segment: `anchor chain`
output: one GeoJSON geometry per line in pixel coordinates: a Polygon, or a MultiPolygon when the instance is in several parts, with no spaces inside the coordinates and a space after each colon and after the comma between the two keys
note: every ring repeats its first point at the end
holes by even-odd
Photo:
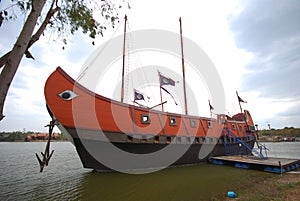
{"type": "Polygon", "coordinates": [[[57,125],[56,120],[51,120],[49,124],[44,127],[49,127],[49,134],[47,142],[44,153],[42,151],[41,153],[42,157],[42,161],[41,159],[37,153],[35,153],[36,156],[40,166],[40,172],[43,172],[44,167],[47,166],[48,166],[50,160],[54,152],[54,150],[53,149],[50,154],[50,150],[50,144],[52,136],[53,128],[57,125]]]}

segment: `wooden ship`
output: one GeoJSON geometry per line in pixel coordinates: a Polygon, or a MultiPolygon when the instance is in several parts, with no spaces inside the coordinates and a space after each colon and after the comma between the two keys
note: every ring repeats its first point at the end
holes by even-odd
{"type": "MultiPolygon", "coordinates": [[[[224,114],[218,114],[216,118],[187,115],[187,105],[185,105],[186,113],[184,114],[171,113],[140,106],[132,104],[124,103],[124,81],[122,83],[121,101],[111,99],[95,93],[91,91],[77,82],[66,73],[62,68],[58,67],[49,77],[46,82],[44,91],[48,111],[60,130],[70,137],[70,141],[74,144],[84,167],[99,170],[112,170],[110,166],[98,160],[94,153],[104,153],[109,159],[111,151],[105,148],[109,143],[119,149],[129,153],[142,155],[157,152],[171,145],[176,148],[185,150],[180,157],[170,164],[172,166],[177,166],[207,162],[210,157],[236,153],[246,155],[250,154],[256,140],[256,132],[254,124],[249,111],[245,110],[231,117],[224,114]],[[210,151],[202,157],[198,156],[202,148],[210,151]],[[86,146],[88,143],[90,147],[86,146]]],[[[124,164],[124,169],[134,169],[159,168],[159,159],[154,159],[141,164],[132,163],[124,164]]],[[[165,85],[173,85],[174,80],[160,74],[159,79],[161,89],[165,85]]],[[[185,74],[183,52],[182,48],[183,87],[185,91],[185,74]]],[[[144,98],[142,94],[136,91],[134,95],[136,101],[144,98]]],[[[182,47],[182,42],[181,19],[180,21],[181,45],[182,47]]],[[[124,80],[124,62],[123,63],[122,76],[124,80]]],[[[185,102],[186,104],[186,92],[184,91],[185,102]]],[[[243,100],[238,96],[239,103],[243,100]]],[[[111,160],[117,160],[112,155],[111,160]]],[[[125,38],[126,30],[125,28],[124,41],[125,46],[125,38]]],[[[211,111],[213,108],[209,103],[211,111]]]]}

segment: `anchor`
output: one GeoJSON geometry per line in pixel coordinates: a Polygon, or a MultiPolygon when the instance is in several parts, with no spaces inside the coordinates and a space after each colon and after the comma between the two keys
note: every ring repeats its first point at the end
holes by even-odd
{"type": "Polygon", "coordinates": [[[42,157],[42,161],[40,158],[38,154],[36,152],[35,154],[39,163],[40,167],[40,172],[43,172],[44,167],[47,166],[48,166],[50,160],[54,152],[54,150],[53,149],[50,154],[50,150],[50,144],[52,136],[53,128],[57,125],[55,120],[51,120],[49,124],[44,127],[49,127],[49,134],[47,143],[45,149],[44,154],[42,151],[41,153],[42,157]]]}

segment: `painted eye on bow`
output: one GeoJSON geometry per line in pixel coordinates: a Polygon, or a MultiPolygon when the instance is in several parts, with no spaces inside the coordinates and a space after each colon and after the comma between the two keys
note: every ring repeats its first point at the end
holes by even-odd
{"type": "Polygon", "coordinates": [[[63,91],[62,93],[58,94],[63,100],[71,100],[77,97],[78,95],[73,92],[74,91],[68,90],[63,91]]]}

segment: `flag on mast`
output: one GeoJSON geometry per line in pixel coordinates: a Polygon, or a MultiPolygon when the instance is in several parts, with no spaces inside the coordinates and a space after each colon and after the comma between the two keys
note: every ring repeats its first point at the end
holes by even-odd
{"type": "Polygon", "coordinates": [[[210,111],[214,110],[214,107],[211,105],[210,100],[208,100],[209,104],[210,111]]]}
{"type": "Polygon", "coordinates": [[[136,90],[134,90],[134,101],[139,100],[145,100],[144,97],[144,95],[136,90]]]}
{"type": "Polygon", "coordinates": [[[237,95],[238,96],[238,100],[239,102],[248,103],[242,99],[239,95],[237,95]]]}
{"type": "MultiPolygon", "coordinates": [[[[163,102],[162,97],[162,89],[168,93],[173,99],[176,105],[177,105],[177,101],[176,103],[175,99],[170,92],[169,92],[163,87],[161,86],[166,85],[176,86],[175,85],[175,81],[172,79],[162,75],[158,70],[159,77],[160,87],[160,94],[161,102],[163,102]]],[[[164,108],[162,103],[161,107],[162,105],[162,111],[164,111],[164,108]]]]}
{"type": "Polygon", "coordinates": [[[175,86],[175,81],[172,79],[162,75],[161,74],[159,71],[160,84],[161,86],[164,85],[170,85],[175,86]]]}
{"type": "Polygon", "coordinates": [[[241,102],[244,103],[248,103],[245,101],[239,96],[237,90],[236,93],[238,100],[240,108],[241,113],[243,113],[242,107],[241,106],[241,102]]]}

